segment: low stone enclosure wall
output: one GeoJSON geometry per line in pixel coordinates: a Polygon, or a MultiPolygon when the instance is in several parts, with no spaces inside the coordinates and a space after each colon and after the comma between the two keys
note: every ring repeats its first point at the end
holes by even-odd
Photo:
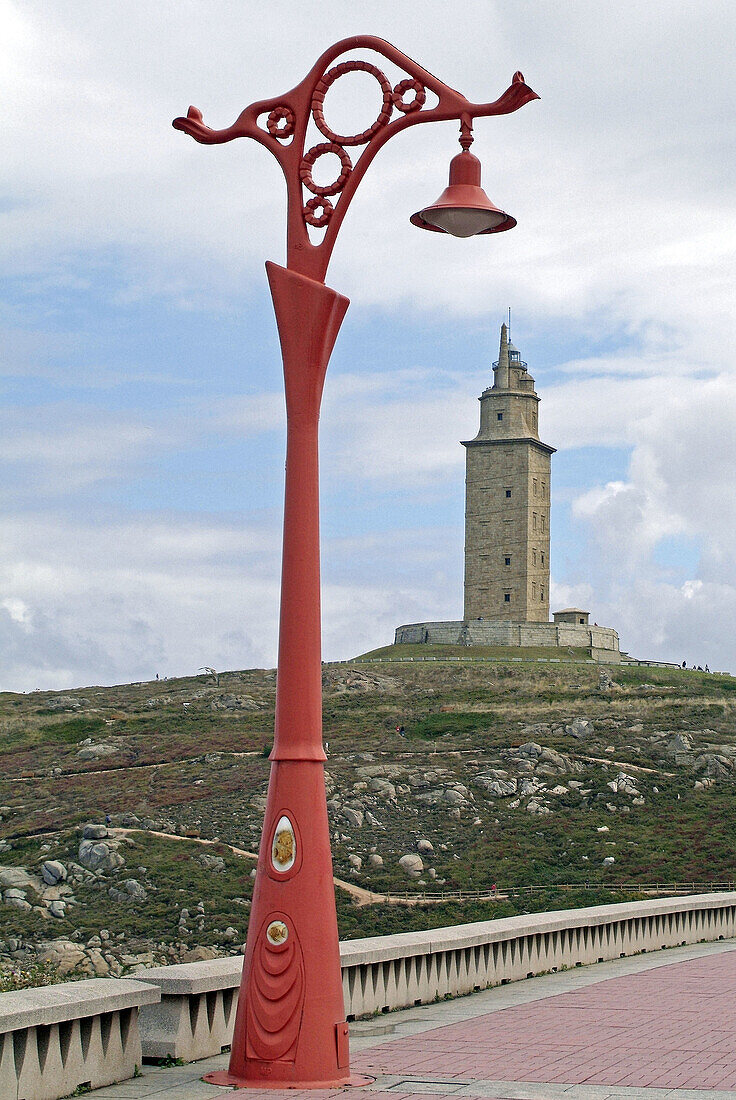
{"type": "MultiPolygon", "coordinates": [[[[544,973],[691,943],[736,937],[736,891],[553,912],[341,943],[345,1012],[348,1019],[460,995],[544,973]]],[[[4,1100],[58,1100],[86,1083],[93,1088],[132,1077],[142,1058],[174,1057],[189,1061],[218,1054],[230,1043],[243,961],[242,956],[145,970],[130,979],[94,979],[0,995],[0,1097],[4,1100]]]]}
{"type": "Polygon", "coordinates": [[[394,644],[448,644],[468,646],[489,646],[583,648],[588,649],[592,658],[601,662],[616,663],[620,661],[619,638],[615,629],[595,625],[583,626],[567,623],[546,623],[516,622],[508,620],[470,620],[462,621],[427,622],[403,625],[396,628],[394,644]]]}

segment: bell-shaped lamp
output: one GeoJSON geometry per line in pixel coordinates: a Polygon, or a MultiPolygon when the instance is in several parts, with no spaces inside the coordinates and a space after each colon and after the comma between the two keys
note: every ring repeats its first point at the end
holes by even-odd
{"type": "Polygon", "coordinates": [[[498,208],[492,203],[481,186],[481,163],[469,150],[465,149],[451,160],[448,186],[434,203],[414,214],[409,220],[416,226],[436,232],[444,232],[459,237],[502,232],[512,228],[517,224],[514,218],[498,208]]]}

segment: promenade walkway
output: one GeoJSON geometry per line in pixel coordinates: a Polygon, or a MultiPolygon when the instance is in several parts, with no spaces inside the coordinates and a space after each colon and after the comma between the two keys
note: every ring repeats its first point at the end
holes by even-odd
{"type": "MultiPolygon", "coordinates": [[[[376,1078],[369,1088],[323,1091],[247,1090],[253,1100],[324,1100],[342,1096],[349,1100],[379,1100],[378,1093],[388,1094],[395,1100],[426,1100],[426,1096],[474,1098],[481,1100],[736,1100],[736,940],[674,949],[535,978],[445,1002],[408,1009],[351,1024],[352,1069],[376,1078]]],[[[215,1089],[199,1080],[201,1074],[226,1065],[226,1056],[191,1065],[166,1069],[144,1068],[144,1076],[91,1094],[98,1100],[206,1100],[227,1095],[231,1090],[215,1089]]]]}

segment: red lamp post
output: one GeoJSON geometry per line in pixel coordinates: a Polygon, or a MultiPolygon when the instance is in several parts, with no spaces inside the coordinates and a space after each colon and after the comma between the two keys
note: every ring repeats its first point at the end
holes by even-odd
{"type": "Polygon", "coordinates": [[[378,149],[393,135],[415,123],[459,119],[463,151],[451,162],[450,185],[437,202],[411,218],[415,225],[460,236],[505,231],[517,223],[491,203],[480,186],[480,164],[470,152],[472,118],[513,112],[537,96],[517,72],[509,89],[494,103],[476,104],[449,88],[388,43],[372,36],[357,36],[339,42],[325,52],[301,84],[283,96],[254,103],[227,129],[217,131],[205,126],[196,107],[172,124],[204,144],[218,144],[240,137],[252,137],[273,152],[284,172],[288,195],[287,268],[266,262],[283,357],[287,416],[287,451],[277,696],[272,764],[229,1070],[206,1076],[211,1083],[243,1087],[330,1087],[358,1082],[349,1069],[348,1029],[344,1013],[328,819],[325,794],[322,731],[318,467],[318,420],[326,366],[350,301],[323,283],[336,236],[355,190],[378,149]],[[356,71],[373,75],[383,95],[380,113],[370,128],[356,135],[335,134],[324,117],[324,98],[339,76],[356,71]],[[358,49],[380,55],[407,74],[394,87],[374,62],[350,59],[332,65],[341,54],[358,49]],[[316,160],[326,153],[337,154],[342,165],[338,178],[326,187],[316,184],[311,173],[316,160]],[[310,119],[326,140],[305,149],[310,119]],[[438,98],[434,107],[426,107],[427,90],[438,98]],[[354,163],[346,150],[363,147],[354,163]],[[321,232],[313,243],[308,227],[321,232]]]}

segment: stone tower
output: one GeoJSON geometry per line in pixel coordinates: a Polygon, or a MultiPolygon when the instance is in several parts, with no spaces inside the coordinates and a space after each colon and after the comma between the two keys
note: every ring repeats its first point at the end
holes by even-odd
{"type": "Polygon", "coordinates": [[[533,380],[517,349],[509,342],[506,324],[501,327],[499,359],[494,365],[494,383],[481,396],[480,429],[475,439],[462,443],[466,450],[466,488],[464,620],[488,619],[521,622],[549,622],[549,573],[550,459],[555,449],[541,442],[538,435],[538,398],[533,380]]]}

